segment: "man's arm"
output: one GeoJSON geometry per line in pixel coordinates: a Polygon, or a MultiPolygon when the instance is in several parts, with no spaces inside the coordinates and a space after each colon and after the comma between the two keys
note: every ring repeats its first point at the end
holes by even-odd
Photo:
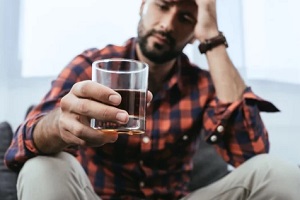
{"type": "MultiPolygon", "coordinates": [[[[61,151],[62,149],[72,153],[76,153],[73,145],[81,145],[100,146],[105,143],[116,141],[117,134],[104,135],[98,131],[89,127],[89,118],[104,119],[116,121],[116,115],[121,111],[113,105],[117,105],[121,99],[117,92],[91,81],[83,81],[90,79],[91,75],[87,72],[91,67],[91,63],[89,58],[93,56],[95,52],[98,53],[98,49],[92,49],[84,52],[73,59],[70,63],[52,83],[52,87],[42,100],[30,113],[22,124],[17,129],[11,144],[7,150],[5,156],[5,162],[8,167],[16,171],[18,171],[28,159],[41,154],[52,154],[61,151]],[[116,94],[116,98],[111,99],[111,94],[116,94]],[[63,149],[68,146],[72,148],[63,149]]],[[[124,121],[126,121],[126,112],[124,121]]]]}
{"type": "Polygon", "coordinates": [[[39,151],[45,153],[43,154],[47,154],[56,153],[62,151],[63,149],[67,147],[67,143],[62,140],[59,133],[59,122],[58,115],[59,117],[60,108],[57,108],[49,113],[49,114],[43,117],[37,124],[34,130],[33,135],[33,140],[36,147],[39,151]]]}
{"type": "MultiPolygon", "coordinates": [[[[241,99],[242,94],[246,87],[245,83],[231,61],[226,50],[225,45],[220,45],[206,52],[206,57],[208,62],[210,74],[211,74],[217,96],[221,101],[226,102],[233,102],[237,100],[241,99]]],[[[201,42],[206,42],[204,41],[217,36],[219,33],[217,22],[216,5],[216,0],[196,0],[198,7],[198,11],[197,24],[195,28],[195,37],[201,42]]]]}
{"type": "Polygon", "coordinates": [[[216,91],[217,96],[221,101],[226,102],[233,102],[237,100],[241,99],[242,94],[246,87],[244,82],[239,73],[233,65],[231,61],[225,48],[226,47],[222,45],[217,47],[207,52],[206,55],[209,66],[209,70],[213,80],[216,91]]]}
{"type": "Polygon", "coordinates": [[[269,141],[268,134],[261,117],[259,113],[263,111],[268,112],[277,112],[278,110],[273,104],[260,98],[253,93],[249,87],[243,92],[241,100],[238,100],[232,103],[225,103],[221,102],[216,98],[211,99],[203,115],[203,120],[202,135],[207,142],[214,145],[219,153],[224,159],[227,162],[234,166],[238,166],[248,159],[258,154],[269,152],[269,141]]]}
{"type": "Polygon", "coordinates": [[[88,146],[101,146],[106,143],[114,142],[117,138],[117,133],[112,133],[106,134],[90,127],[89,122],[89,118],[95,118],[101,120],[116,121],[120,123],[125,123],[128,119],[128,114],[124,111],[118,109],[112,105],[118,105],[121,101],[120,95],[111,89],[92,81],[84,81],[74,84],[74,85],[69,93],[62,98],[60,103],[60,107],[49,113],[38,122],[33,132],[33,141],[38,150],[45,154],[53,154],[61,151],[66,147],[71,145],[88,146]]]}
{"type": "MultiPolygon", "coordinates": [[[[270,103],[261,99],[252,93],[251,89],[247,88],[242,78],[231,61],[224,45],[219,45],[206,52],[206,56],[212,81],[215,89],[216,95],[208,105],[203,117],[203,134],[207,142],[215,145],[218,151],[226,161],[235,166],[237,166],[253,156],[261,153],[265,153],[269,151],[269,141],[267,131],[260,116],[260,111],[265,111],[274,112],[279,110],[270,103]]],[[[219,35],[216,10],[216,0],[195,0],[198,6],[198,11],[197,24],[195,28],[195,37],[202,43],[219,35]]]]}

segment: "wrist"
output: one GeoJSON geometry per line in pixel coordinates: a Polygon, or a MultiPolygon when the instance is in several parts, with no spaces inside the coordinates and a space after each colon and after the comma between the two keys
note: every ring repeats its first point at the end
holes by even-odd
{"type": "Polygon", "coordinates": [[[198,40],[201,42],[205,42],[205,41],[214,37],[218,35],[220,31],[217,29],[212,29],[214,30],[206,31],[203,33],[199,34],[199,36],[197,36],[198,40]]]}
{"type": "Polygon", "coordinates": [[[215,48],[220,46],[224,46],[226,49],[228,46],[228,44],[226,39],[222,32],[218,32],[216,35],[208,39],[203,40],[205,41],[200,42],[199,49],[201,54],[207,53],[209,51],[215,48]]]}
{"type": "Polygon", "coordinates": [[[67,145],[62,139],[60,135],[58,124],[58,112],[60,112],[60,109],[56,109],[46,115],[38,121],[33,131],[33,142],[37,150],[42,154],[52,154],[57,153],[63,150],[67,145]]]}

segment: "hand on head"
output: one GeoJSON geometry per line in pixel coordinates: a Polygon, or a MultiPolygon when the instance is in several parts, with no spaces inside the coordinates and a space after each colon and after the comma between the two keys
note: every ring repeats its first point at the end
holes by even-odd
{"type": "Polygon", "coordinates": [[[196,3],[198,7],[197,23],[195,27],[195,38],[201,41],[214,37],[218,35],[217,12],[216,14],[216,0],[195,0],[196,3]]]}

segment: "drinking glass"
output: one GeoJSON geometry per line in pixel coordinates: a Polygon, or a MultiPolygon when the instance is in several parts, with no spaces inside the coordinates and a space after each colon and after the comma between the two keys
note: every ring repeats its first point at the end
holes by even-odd
{"type": "Polygon", "coordinates": [[[91,119],[91,126],[92,128],[101,130],[103,132],[114,132],[123,133],[131,135],[138,134],[143,134],[145,131],[146,105],[146,97],[148,85],[148,68],[149,68],[147,64],[136,60],[113,58],[115,59],[108,59],[100,60],[93,62],[92,67],[92,80],[97,82],[114,90],[120,94],[122,98],[121,103],[116,107],[127,111],[129,115],[129,120],[127,124],[122,124],[114,122],[94,119],[91,119]]]}

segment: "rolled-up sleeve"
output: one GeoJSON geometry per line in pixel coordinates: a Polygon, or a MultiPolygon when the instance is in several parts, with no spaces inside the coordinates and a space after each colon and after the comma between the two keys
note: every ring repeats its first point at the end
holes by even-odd
{"type": "Polygon", "coordinates": [[[11,169],[18,172],[23,165],[26,160],[39,154],[39,153],[34,144],[33,145],[32,133],[35,126],[38,121],[42,118],[43,114],[40,114],[34,118],[26,120],[23,124],[19,126],[15,134],[11,144],[7,151],[6,150],[5,159],[5,164],[11,169]]]}
{"type": "Polygon", "coordinates": [[[244,90],[241,100],[231,103],[226,103],[222,102],[216,98],[211,101],[204,114],[203,123],[203,136],[206,141],[211,144],[214,144],[218,152],[224,159],[227,162],[234,166],[237,166],[241,164],[246,160],[258,154],[269,152],[269,144],[268,133],[261,118],[260,113],[261,111],[268,112],[275,112],[280,111],[271,103],[264,100],[253,93],[249,87],[244,90]]]}

